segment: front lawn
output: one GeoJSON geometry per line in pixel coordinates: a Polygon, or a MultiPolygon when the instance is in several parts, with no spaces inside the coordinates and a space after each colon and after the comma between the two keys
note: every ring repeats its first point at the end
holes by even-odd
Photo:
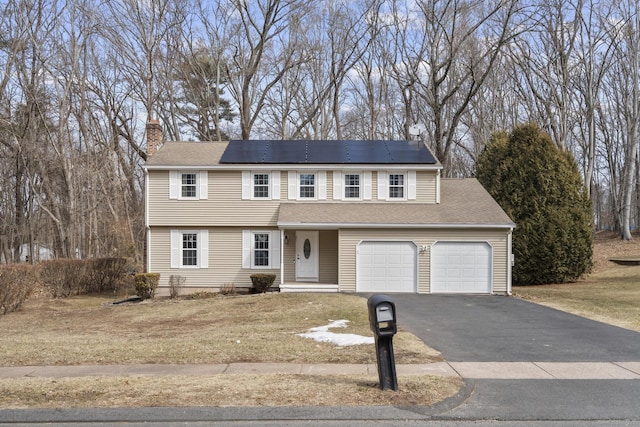
{"type": "MultiPolygon", "coordinates": [[[[0,317],[0,366],[112,364],[193,364],[245,362],[330,363],[375,363],[375,347],[371,344],[342,347],[297,336],[312,328],[329,324],[333,320],[350,320],[346,327],[331,332],[370,336],[366,299],[342,294],[264,294],[260,295],[198,299],[160,299],[132,304],[113,305],[114,298],[102,296],[86,296],[63,299],[36,298],[28,301],[23,310],[0,317]]],[[[261,406],[354,405],[430,405],[455,394],[463,383],[460,378],[422,375],[399,376],[399,392],[384,392],[379,389],[377,375],[361,376],[339,375],[234,375],[145,377],[134,375],[124,377],[34,378],[29,377],[0,379],[0,408],[125,407],[148,406],[261,406]]],[[[397,364],[426,363],[443,360],[440,355],[411,334],[402,331],[393,339],[397,364]]]]}
{"type": "MultiPolygon", "coordinates": [[[[62,299],[36,298],[27,302],[23,310],[0,317],[0,366],[103,364],[188,364],[250,362],[326,363],[375,363],[375,349],[373,345],[361,345],[342,347],[297,336],[311,328],[329,324],[333,320],[349,320],[348,327],[331,331],[373,337],[369,327],[366,299],[345,294],[285,294],[274,293],[243,296],[220,296],[202,299],[159,299],[119,305],[111,304],[116,299],[103,296],[84,296],[62,299]]],[[[441,356],[410,333],[401,332],[394,339],[397,364],[424,363],[441,360],[441,356]]]]}
{"type": "Polygon", "coordinates": [[[537,286],[514,287],[513,292],[515,296],[582,316],[640,332],[640,266],[624,266],[613,263],[608,259],[623,257],[636,256],[640,255],[640,236],[636,236],[635,240],[626,242],[614,237],[596,239],[594,247],[594,272],[586,278],[575,283],[537,286]]]}

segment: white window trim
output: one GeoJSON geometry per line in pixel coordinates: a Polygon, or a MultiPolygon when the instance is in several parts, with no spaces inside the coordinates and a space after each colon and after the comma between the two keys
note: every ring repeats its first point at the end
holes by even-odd
{"type": "Polygon", "coordinates": [[[280,200],[280,171],[242,171],[242,200],[280,200]],[[267,174],[269,177],[269,197],[254,197],[254,174],[267,174]]]}
{"type": "Polygon", "coordinates": [[[377,176],[378,180],[378,199],[388,201],[399,201],[416,200],[417,196],[417,178],[415,170],[391,170],[389,171],[379,171],[377,176]],[[405,178],[403,196],[402,198],[393,198],[389,197],[389,176],[394,174],[399,174],[404,175],[405,178]]]}
{"type": "Polygon", "coordinates": [[[372,200],[372,171],[333,171],[333,199],[336,200],[352,201],[365,200],[372,200]],[[345,198],[345,184],[344,176],[348,174],[360,175],[360,198],[345,198]]]}
{"type": "Polygon", "coordinates": [[[208,234],[208,230],[178,230],[174,229],[170,231],[171,249],[171,254],[170,267],[173,269],[199,269],[208,268],[209,243],[208,234]],[[196,249],[197,253],[197,265],[193,266],[186,266],[182,265],[182,249],[182,238],[184,234],[197,234],[197,245],[196,249]]]}
{"type": "Polygon", "coordinates": [[[208,199],[208,171],[204,170],[195,170],[191,171],[187,170],[184,171],[172,170],[169,173],[169,198],[176,200],[203,200],[208,199]],[[196,193],[195,197],[182,197],[182,174],[195,174],[196,180],[195,186],[196,188],[196,193]]]}
{"type": "Polygon", "coordinates": [[[246,269],[265,270],[280,269],[280,245],[280,230],[242,230],[242,268],[246,269]],[[269,234],[269,266],[254,266],[254,257],[255,251],[254,238],[255,234],[269,234]]]}
{"type": "Polygon", "coordinates": [[[322,200],[327,200],[327,182],[326,171],[308,171],[288,171],[288,199],[293,200],[307,201],[322,200]],[[300,197],[300,174],[310,174],[315,175],[314,186],[314,198],[308,197],[300,197]]]}

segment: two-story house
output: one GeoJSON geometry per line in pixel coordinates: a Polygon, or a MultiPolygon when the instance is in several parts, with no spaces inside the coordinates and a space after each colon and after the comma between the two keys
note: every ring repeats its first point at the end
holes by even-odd
{"type": "Polygon", "coordinates": [[[442,166],[423,143],[416,141],[294,141],[168,142],[163,144],[159,123],[151,122],[148,129],[148,159],[145,165],[146,181],[147,271],[160,273],[159,295],[167,294],[170,275],[186,278],[184,292],[215,291],[223,287],[250,288],[252,273],[273,273],[281,291],[454,293],[509,294],[511,289],[511,239],[514,223],[475,179],[442,179],[442,166]]]}

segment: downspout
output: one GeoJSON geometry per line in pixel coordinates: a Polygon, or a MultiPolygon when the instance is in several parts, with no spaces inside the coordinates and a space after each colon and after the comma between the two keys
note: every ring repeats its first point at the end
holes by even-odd
{"type": "Polygon", "coordinates": [[[441,172],[440,168],[437,172],[436,179],[436,204],[440,204],[440,194],[441,176],[441,172]]]}
{"type": "Polygon", "coordinates": [[[284,283],[284,256],[285,234],[285,230],[281,229],[280,232],[281,233],[280,238],[280,285],[281,287],[284,283]]]}
{"type": "Polygon", "coordinates": [[[508,244],[507,253],[508,260],[507,258],[508,275],[507,280],[508,280],[507,285],[507,293],[510,297],[512,294],[512,270],[514,261],[513,257],[512,248],[512,236],[513,228],[511,228],[507,237],[508,239],[507,246],[508,244]]]}
{"type": "Polygon", "coordinates": [[[145,272],[151,272],[151,254],[150,256],[151,248],[151,239],[149,221],[149,186],[148,169],[144,167],[145,179],[145,220],[146,242],[146,248],[145,252],[146,258],[145,263],[146,265],[145,272]]]}

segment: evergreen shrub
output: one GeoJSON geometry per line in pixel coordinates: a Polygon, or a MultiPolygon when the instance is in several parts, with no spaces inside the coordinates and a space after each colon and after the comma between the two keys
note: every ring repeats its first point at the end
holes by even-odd
{"type": "Polygon", "coordinates": [[[549,135],[534,125],[528,124],[517,127],[509,136],[505,133],[496,133],[476,162],[476,177],[517,225],[513,233],[512,249],[515,259],[512,275],[514,285],[529,285],[572,282],[591,270],[593,251],[593,219],[591,203],[580,173],[571,153],[559,149],[549,135]]]}
{"type": "Polygon", "coordinates": [[[252,283],[252,287],[253,293],[266,293],[267,291],[272,285],[276,278],[275,274],[267,274],[257,273],[250,276],[252,283]]]}

